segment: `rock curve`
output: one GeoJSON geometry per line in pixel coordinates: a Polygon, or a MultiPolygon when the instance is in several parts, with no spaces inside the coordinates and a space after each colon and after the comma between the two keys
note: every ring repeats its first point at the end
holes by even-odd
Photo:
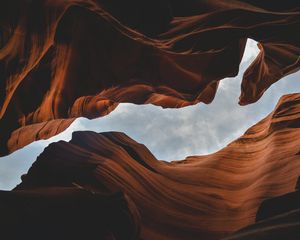
{"type": "Polygon", "coordinates": [[[64,130],[78,117],[96,118],[108,114],[121,102],[129,102],[139,104],[149,103],[165,107],[177,108],[201,102],[209,103],[214,99],[220,79],[237,75],[247,37],[259,41],[260,53],[244,75],[240,100],[243,105],[257,101],[270,85],[284,76],[299,70],[300,41],[298,32],[300,25],[300,5],[294,1],[285,1],[281,3],[263,3],[253,0],[239,1],[235,0],[225,1],[213,0],[205,1],[195,0],[184,2],[176,0],[130,1],[85,0],[27,1],[16,0],[1,2],[0,13],[0,127],[1,136],[0,154],[5,155],[36,140],[48,138],[64,130]]]}
{"type": "Polygon", "coordinates": [[[97,133],[89,131],[79,132],[74,132],[71,142],[62,141],[50,144],[37,159],[16,190],[58,186],[68,186],[75,182],[84,187],[93,191],[123,192],[130,197],[140,213],[141,219],[141,239],[154,239],[161,240],[165,239],[180,240],[205,239],[209,240],[220,239],[244,227],[254,223],[256,214],[263,200],[281,195],[293,191],[300,172],[300,158],[299,154],[300,138],[300,94],[290,94],[282,97],[273,112],[265,118],[246,131],[244,135],[216,153],[204,156],[191,156],[181,161],[167,162],[157,160],[145,146],[134,141],[123,133],[113,132],[97,133]]]}

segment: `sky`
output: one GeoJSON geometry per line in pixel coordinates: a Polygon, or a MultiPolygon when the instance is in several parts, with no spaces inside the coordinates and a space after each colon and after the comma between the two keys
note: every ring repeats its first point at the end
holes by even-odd
{"type": "Polygon", "coordinates": [[[248,40],[245,52],[240,67],[240,72],[238,76],[222,80],[215,98],[210,105],[200,104],[179,109],[163,109],[157,106],[149,105],[120,104],[117,109],[107,116],[92,120],[81,118],[77,119],[67,130],[62,133],[47,140],[43,140],[35,142],[19,150],[8,156],[0,158],[0,189],[5,190],[9,190],[16,186],[20,181],[21,175],[27,172],[31,165],[37,157],[49,143],[61,140],[70,140],[73,131],[90,130],[97,132],[116,131],[124,132],[129,136],[137,141],[146,145],[157,158],[170,161],[173,160],[180,160],[191,155],[204,155],[216,152],[240,136],[249,128],[271,112],[282,95],[295,92],[300,92],[300,72],[287,76],[271,86],[258,102],[245,106],[239,106],[238,104],[242,74],[258,53],[258,49],[254,40],[248,40]]]}

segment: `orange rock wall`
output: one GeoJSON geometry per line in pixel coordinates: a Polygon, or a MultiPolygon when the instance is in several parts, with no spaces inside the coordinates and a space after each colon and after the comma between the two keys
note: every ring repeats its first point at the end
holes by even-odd
{"type": "Polygon", "coordinates": [[[75,132],[70,142],[61,141],[57,143],[53,143],[44,150],[22,181],[16,190],[49,186],[70,186],[75,183],[91,191],[110,192],[121,191],[128,195],[138,210],[141,217],[141,239],[150,240],[180,240],[205,239],[210,240],[222,238],[254,222],[258,208],[263,200],[293,191],[300,172],[300,137],[300,94],[292,94],[282,97],[273,112],[264,119],[246,131],[244,135],[221,150],[213,154],[204,156],[191,156],[181,161],[167,162],[157,160],[145,146],[134,141],[124,134],[115,132],[100,133],[88,132],[75,132]]]}
{"type": "Polygon", "coordinates": [[[20,1],[2,1],[0,8],[0,154],[4,155],[26,145],[35,140],[48,138],[66,129],[76,117],[94,118],[108,114],[121,102],[130,102],[138,104],[150,103],[164,107],[177,108],[201,102],[209,103],[213,100],[220,80],[237,74],[247,38],[251,38],[259,42],[260,53],[244,74],[240,101],[240,105],[256,102],[270,85],[286,75],[299,70],[300,41],[298,32],[300,25],[300,8],[296,1],[285,1],[278,3],[251,0],[243,1],[197,0],[187,1],[167,0],[143,1],[90,0],[20,1]]]}

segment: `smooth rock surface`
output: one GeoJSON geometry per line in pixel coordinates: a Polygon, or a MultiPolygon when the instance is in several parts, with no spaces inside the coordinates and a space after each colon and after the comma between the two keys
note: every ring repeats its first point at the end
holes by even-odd
{"type": "Polygon", "coordinates": [[[80,132],[74,132],[72,140],[68,142],[62,141],[50,144],[37,159],[16,190],[58,186],[70,186],[73,182],[93,191],[123,192],[133,201],[141,217],[141,233],[140,238],[146,240],[161,240],[165,239],[180,240],[205,239],[210,240],[223,238],[242,228],[254,223],[258,209],[263,200],[275,197],[293,191],[300,173],[300,156],[298,155],[300,147],[300,94],[291,94],[282,97],[273,112],[268,116],[246,131],[244,135],[221,150],[213,154],[204,156],[191,156],[181,161],[167,162],[157,160],[145,146],[136,142],[124,134],[116,132],[97,133],[88,131],[80,132]]]}
{"type": "Polygon", "coordinates": [[[298,33],[300,26],[300,7],[298,1],[270,1],[264,2],[253,0],[238,1],[202,0],[183,1],[173,0],[137,1],[80,0],[30,1],[1,1],[0,11],[0,154],[5,155],[39,139],[45,139],[57,134],[67,128],[76,117],[96,118],[108,114],[121,102],[129,102],[139,104],[149,103],[165,107],[177,108],[201,102],[209,103],[214,99],[220,79],[237,75],[247,38],[251,38],[259,42],[260,53],[244,74],[241,89],[240,105],[257,101],[268,87],[286,75],[299,70],[300,38],[298,33]]]}

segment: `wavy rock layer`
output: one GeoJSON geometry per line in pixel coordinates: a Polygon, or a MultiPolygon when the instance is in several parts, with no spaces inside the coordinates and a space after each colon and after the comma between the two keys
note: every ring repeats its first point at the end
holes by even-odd
{"type": "Polygon", "coordinates": [[[300,237],[300,190],[290,193],[274,198],[264,201],[260,207],[256,218],[262,220],[241,230],[229,237],[223,240],[245,240],[249,239],[262,240],[270,240],[268,239],[277,240],[285,239],[294,240],[298,240],[300,237]]]}
{"type": "Polygon", "coordinates": [[[74,182],[92,191],[105,191],[109,192],[121,191],[130,197],[136,206],[141,216],[141,239],[150,240],[166,240],[219,239],[247,225],[254,223],[257,210],[263,200],[293,191],[297,178],[300,174],[300,156],[298,155],[300,148],[300,94],[293,94],[282,97],[276,108],[271,114],[248,130],[244,135],[221,150],[211,155],[187,157],[185,160],[172,162],[158,161],[145,146],[134,141],[124,134],[115,132],[100,133],[88,132],[75,132],[71,141],[67,142],[62,141],[50,144],[38,158],[16,190],[56,186],[71,186],[74,182]]]}
{"type": "Polygon", "coordinates": [[[25,1],[17,0],[1,2],[0,13],[0,130],[1,134],[0,151],[2,155],[9,153],[35,140],[50,137],[64,130],[77,117],[95,118],[109,113],[121,102],[130,102],[139,104],[150,103],[164,107],[181,107],[200,102],[209,103],[213,100],[220,80],[237,74],[247,38],[251,38],[259,42],[260,52],[258,56],[244,74],[240,104],[256,102],[270,85],[286,75],[299,70],[300,41],[298,32],[300,27],[300,7],[297,1],[287,0],[280,3],[246,0],[242,1],[198,0],[185,1],[169,0],[140,1],[136,0],[123,1],[111,0],[87,0],[25,1]]]}

